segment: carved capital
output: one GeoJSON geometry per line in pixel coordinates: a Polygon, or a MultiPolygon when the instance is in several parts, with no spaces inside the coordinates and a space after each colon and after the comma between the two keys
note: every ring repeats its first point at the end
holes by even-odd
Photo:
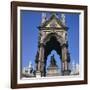
{"type": "Polygon", "coordinates": [[[39,48],[42,47],[46,46],[43,44],[45,43],[40,43],[39,46],[39,48]]]}
{"type": "Polygon", "coordinates": [[[66,43],[65,43],[60,46],[63,48],[65,47],[68,48],[68,44],[66,43]]]}

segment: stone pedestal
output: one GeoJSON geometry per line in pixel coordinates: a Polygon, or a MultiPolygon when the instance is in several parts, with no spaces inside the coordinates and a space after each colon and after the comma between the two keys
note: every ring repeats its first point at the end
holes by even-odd
{"type": "Polygon", "coordinates": [[[37,71],[36,74],[36,78],[42,77],[41,76],[41,75],[40,71],[37,71]]]}
{"type": "Polygon", "coordinates": [[[71,70],[64,70],[63,72],[62,70],[62,75],[65,76],[66,75],[70,75],[71,70]]]}
{"type": "Polygon", "coordinates": [[[51,59],[50,64],[47,69],[47,75],[45,76],[60,76],[60,71],[59,73],[58,67],[56,63],[56,61],[54,57],[54,56],[55,55],[51,56],[51,59]]]}

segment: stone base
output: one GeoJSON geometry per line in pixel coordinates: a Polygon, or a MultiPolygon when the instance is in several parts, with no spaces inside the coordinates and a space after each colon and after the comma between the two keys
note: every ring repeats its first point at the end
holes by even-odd
{"type": "Polygon", "coordinates": [[[41,76],[41,75],[40,71],[37,71],[36,74],[36,78],[42,77],[41,76]]]}
{"type": "Polygon", "coordinates": [[[63,71],[62,72],[63,77],[65,75],[70,75],[71,70],[65,70],[63,71]]]}

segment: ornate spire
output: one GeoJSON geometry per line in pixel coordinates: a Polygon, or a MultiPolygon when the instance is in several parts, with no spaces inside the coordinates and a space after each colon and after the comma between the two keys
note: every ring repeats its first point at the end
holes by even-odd
{"type": "Polygon", "coordinates": [[[65,14],[62,13],[61,16],[61,20],[64,26],[66,23],[65,18],[65,14]]]}
{"type": "Polygon", "coordinates": [[[29,62],[29,66],[27,67],[32,68],[32,64],[30,60],[29,62]]]}
{"type": "Polygon", "coordinates": [[[46,20],[46,13],[44,11],[42,14],[42,22],[43,24],[46,20]]]}

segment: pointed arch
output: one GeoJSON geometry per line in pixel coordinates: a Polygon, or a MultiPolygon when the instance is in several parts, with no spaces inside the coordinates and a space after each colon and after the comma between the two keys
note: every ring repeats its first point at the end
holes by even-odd
{"type": "Polygon", "coordinates": [[[63,44],[63,38],[59,35],[56,33],[55,32],[47,34],[43,41],[45,45],[48,41],[49,41],[51,37],[56,37],[57,41],[61,44],[63,44]]]}

